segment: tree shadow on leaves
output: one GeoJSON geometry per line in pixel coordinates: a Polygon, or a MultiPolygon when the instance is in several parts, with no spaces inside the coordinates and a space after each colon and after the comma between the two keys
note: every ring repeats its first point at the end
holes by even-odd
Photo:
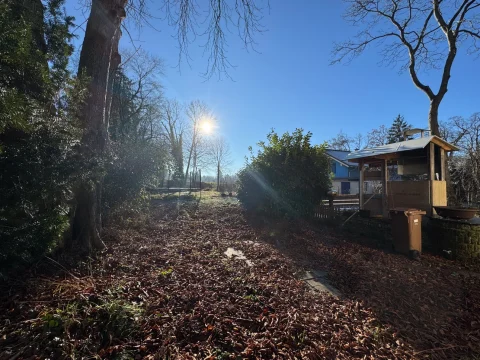
{"type": "Polygon", "coordinates": [[[480,354],[479,341],[473,342],[471,337],[480,338],[480,274],[465,270],[460,264],[427,254],[422,255],[421,261],[414,261],[405,256],[378,248],[379,241],[341,232],[337,229],[304,221],[293,221],[274,220],[248,215],[246,220],[260,234],[259,240],[272,244],[284,255],[293,260],[298,267],[310,271],[324,271],[332,285],[339,289],[343,298],[362,302],[374,311],[379,321],[393,326],[400,338],[409,343],[417,351],[415,355],[441,359],[449,359],[480,354]]]}

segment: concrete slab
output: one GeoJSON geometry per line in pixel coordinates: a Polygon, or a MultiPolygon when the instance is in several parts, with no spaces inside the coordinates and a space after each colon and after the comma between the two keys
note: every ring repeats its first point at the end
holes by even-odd
{"type": "Polygon", "coordinates": [[[298,278],[303,281],[307,284],[313,289],[317,291],[326,292],[337,298],[341,296],[340,291],[330,284],[327,278],[328,273],[324,271],[316,270],[307,271],[298,278]]]}

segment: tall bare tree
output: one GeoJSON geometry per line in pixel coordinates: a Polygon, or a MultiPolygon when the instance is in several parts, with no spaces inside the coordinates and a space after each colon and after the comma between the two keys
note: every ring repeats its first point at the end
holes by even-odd
{"type": "Polygon", "coordinates": [[[388,143],[388,134],[389,130],[384,124],[379,127],[371,130],[367,135],[367,147],[373,147],[385,145],[388,143]]]}
{"type": "Polygon", "coordinates": [[[448,90],[452,67],[459,50],[462,46],[470,53],[478,52],[480,48],[480,0],[343,0],[349,5],[344,17],[354,25],[362,28],[355,38],[334,46],[332,63],[348,61],[363,53],[366,48],[375,43],[380,43],[383,47],[381,53],[384,57],[384,61],[390,65],[395,65],[400,62],[403,70],[407,70],[415,86],[425,93],[430,101],[429,118],[429,124],[432,134],[440,136],[438,117],[439,106],[448,90]],[[436,91],[420,77],[422,70],[440,70],[440,83],[436,91]]]}
{"type": "Polygon", "coordinates": [[[367,144],[368,140],[368,138],[362,134],[360,132],[353,137],[351,138],[351,142],[353,150],[359,150],[365,148],[367,144]]]}
{"type": "MultiPolygon", "coordinates": [[[[85,75],[89,80],[88,90],[89,96],[81,108],[80,115],[85,130],[81,145],[83,156],[88,159],[93,158],[97,159],[102,157],[108,142],[108,125],[112,96],[113,74],[121,62],[118,46],[121,35],[121,26],[128,10],[138,24],[149,23],[148,11],[146,9],[147,0],[92,0],[79,62],[79,74],[85,75]]],[[[181,54],[187,54],[188,45],[195,36],[206,36],[205,51],[210,54],[206,75],[210,76],[215,73],[227,73],[230,64],[226,55],[226,31],[230,25],[238,29],[240,37],[248,48],[254,44],[253,36],[261,30],[262,9],[257,5],[260,0],[221,0],[208,2],[206,6],[193,0],[164,0],[164,9],[172,25],[177,31],[181,54]]],[[[101,248],[105,246],[100,237],[101,221],[101,192],[102,176],[98,173],[97,176],[83,180],[76,192],[76,204],[75,213],[72,223],[72,245],[76,245],[83,250],[89,251],[94,248],[101,248]]]]}
{"type": "Polygon", "coordinates": [[[185,129],[185,125],[182,119],[182,106],[175,100],[170,100],[166,99],[162,105],[163,111],[164,121],[162,122],[173,161],[174,169],[174,178],[183,178],[183,142],[185,129]]]}
{"type": "Polygon", "coordinates": [[[133,135],[137,138],[145,140],[160,138],[163,131],[161,124],[162,120],[162,113],[160,104],[163,102],[163,95],[162,88],[158,80],[158,76],[162,74],[163,64],[161,60],[141,50],[134,53],[127,51],[124,52],[124,56],[127,60],[118,70],[115,74],[113,89],[113,96],[109,128],[110,138],[114,140],[133,135]]]}
{"type": "Polygon", "coordinates": [[[336,150],[351,151],[352,149],[352,143],[354,139],[350,137],[345,133],[341,129],[340,131],[336,136],[329,140],[328,141],[328,146],[332,149],[336,150]]]}
{"type": "Polygon", "coordinates": [[[232,163],[230,147],[224,137],[218,136],[212,140],[209,149],[209,156],[212,162],[215,166],[217,174],[217,192],[220,188],[220,183],[222,171],[225,171],[225,168],[229,166],[232,163]]]}
{"type": "Polygon", "coordinates": [[[450,119],[446,128],[450,131],[451,139],[461,149],[451,157],[450,168],[452,175],[452,180],[453,190],[456,196],[456,200],[469,203],[476,202],[480,202],[480,113],[474,113],[468,119],[461,116],[455,116],[450,119]]]}
{"type": "Polygon", "coordinates": [[[187,105],[186,114],[190,121],[189,138],[189,143],[187,153],[187,164],[185,174],[185,179],[187,178],[191,168],[195,170],[199,164],[199,162],[205,153],[205,140],[201,131],[202,121],[212,122],[213,117],[212,113],[207,104],[199,100],[194,100],[187,105]]]}

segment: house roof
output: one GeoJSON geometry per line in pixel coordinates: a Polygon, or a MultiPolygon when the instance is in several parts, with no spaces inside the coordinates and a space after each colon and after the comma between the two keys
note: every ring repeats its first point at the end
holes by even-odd
{"type": "Polygon", "coordinates": [[[415,139],[379,146],[370,148],[366,148],[361,150],[349,153],[346,157],[346,159],[355,161],[360,159],[372,157],[377,157],[383,155],[414,150],[421,149],[425,148],[431,141],[442,148],[447,151],[454,151],[459,149],[457,147],[449,143],[437,136],[429,136],[415,139]]]}
{"type": "Polygon", "coordinates": [[[341,150],[326,149],[326,153],[329,157],[338,162],[339,162],[345,166],[357,166],[357,163],[352,162],[347,160],[347,156],[348,156],[350,152],[341,150]]]}

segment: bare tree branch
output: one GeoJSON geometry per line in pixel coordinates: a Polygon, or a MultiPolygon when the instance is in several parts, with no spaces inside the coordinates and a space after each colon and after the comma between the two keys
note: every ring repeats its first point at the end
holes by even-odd
{"type": "MultiPolygon", "coordinates": [[[[227,54],[228,45],[227,36],[231,28],[236,28],[240,39],[243,43],[246,50],[255,50],[255,37],[266,30],[263,25],[264,14],[269,8],[269,0],[211,0],[200,2],[193,0],[162,0],[161,10],[165,13],[163,17],[156,17],[152,13],[147,0],[129,0],[126,6],[127,18],[126,17],[127,27],[122,27],[130,37],[133,46],[136,47],[134,40],[127,30],[130,25],[140,29],[147,26],[159,32],[155,25],[155,21],[167,20],[168,24],[174,28],[179,50],[178,68],[185,59],[188,65],[191,60],[189,53],[189,46],[199,38],[205,39],[203,45],[204,53],[207,58],[207,66],[203,76],[208,79],[214,75],[230,77],[229,72],[234,66],[229,60],[227,54]]],[[[91,0],[79,0],[83,5],[84,10],[91,6],[91,0]]]]}
{"type": "Polygon", "coordinates": [[[436,0],[343,0],[349,5],[345,14],[346,19],[352,23],[363,28],[355,38],[339,44],[335,44],[333,50],[332,64],[350,61],[362,54],[365,49],[375,43],[382,46],[383,62],[389,64],[403,63],[400,69],[407,69],[414,85],[425,93],[430,101],[429,123],[433,134],[438,135],[438,110],[441,102],[447,92],[452,69],[459,47],[470,40],[469,52],[476,52],[480,50],[477,42],[480,38],[480,0],[460,0],[456,1],[436,0]],[[441,71],[440,84],[436,92],[418,76],[421,69],[437,69],[441,71]]]}
{"type": "Polygon", "coordinates": [[[176,37],[179,47],[179,66],[184,58],[189,62],[190,58],[188,50],[191,43],[201,37],[206,39],[203,45],[207,60],[207,69],[203,75],[208,79],[215,74],[222,75],[229,77],[228,70],[233,67],[227,56],[227,32],[230,32],[230,27],[236,28],[239,36],[247,50],[251,49],[255,50],[255,36],[265,31],[262,24],[265,8],[258,5],[259,1],[265,3],[267,9],[269,5],[268,0],[209,0],[209,7],[202,7],[194,0],[164,0],[163,9],[170,25],[176,29],[176,37]]]}

